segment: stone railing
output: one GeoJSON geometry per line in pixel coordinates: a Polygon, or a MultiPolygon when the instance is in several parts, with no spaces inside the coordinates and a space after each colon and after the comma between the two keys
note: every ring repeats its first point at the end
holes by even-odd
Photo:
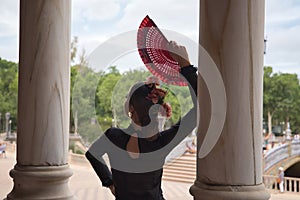
{"type": "Polygon", "coordinates": [[[268,171],[271,168],[282,161],[288,158],[300,156],[300,141],[288,141],[287,143],[280,145],[270,150],[265,154],[264,159],[264,172],[268,171]]]}
{"type": "MultiPolygon", "coordinates": [[[[300,194],[300,179],[298,178],[285,177],[284,180],[284,188],[285,192],[288,192],[300,194]]],[[[279,185],[276,180],[277,180],[277,176],[268,175],[264,175],[263,177],[263,181],[266,188],[272,192],[273,191],[279,191],[279,185]]]]}
{"type": "Polygon", "coordinates": [[[291,144],[291,156],[299,156],[300,154],[300,141],[292,141],[291,144]]]}
{"type": "Polygon", "coordinates": [[[288,144],[284,144],[279,146],[278,146],[268,151],[264,157],[264,171],[266,171],[274,165],[283,160],[289,157],[289,146],[288,144]]]}

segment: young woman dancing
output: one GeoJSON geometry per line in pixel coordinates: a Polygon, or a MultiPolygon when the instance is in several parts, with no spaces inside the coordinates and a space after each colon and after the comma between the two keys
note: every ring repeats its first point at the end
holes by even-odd
{"type": "Polygon", "coordinates": [[[178,62],[181,68],[180,74],[185,78],[188,83],[193,103],[193,108],[182,118],[177,123],[166,130],[159,132],[157,118],[160,113],[168,117],[171,115],[171,106],[164,102],[166,91],[157,87],[157,81],[151,79],[144,83],[137,83],[129,91],[125,105],[125,110],[128,112],[131,119],[131,123],[127,129],[111,128],[106,131],[99,139],[94,142],[86,153],[86,157],[90,162],[101,181],[104,187],[108,187],[115,196],[116,200],[164,200],[161,188],[161,182],[164,162],[166,157],[173,148],[178,144],[196,127],[197,117],[197,100],[196,96],[197,90],[197,79],[196,68],[191,65],[185,47],[178,45],[174,42],[170,42],[168,48],[173,59],[178,62]],[[110,170],[102,157],[106,152],[109,156],[110,170]]]}

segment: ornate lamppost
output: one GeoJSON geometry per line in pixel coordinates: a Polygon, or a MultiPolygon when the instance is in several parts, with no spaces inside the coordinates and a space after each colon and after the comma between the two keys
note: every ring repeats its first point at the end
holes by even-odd
{"type": "Polygon", "coordinates": [[[78,111],[77,110],[75,111],[74,122],[75,130],[74,131],[74,135],[77,136],[78,134],[78,111]]]}
{"type": "Polygon", "coordinates": [[[9,137],[11,137],[11,126],[12,120],[9,120],[9,127],[8,131],[9,135],[8,133],[9,137]]]}
{"type": "Polygon", "coordinates": [[[268,39],[264,39],[264,54],[266,54],[267,40],[268,39]]]}
{"type": "Polygon", "coordinates": [[[0,134],[2,130],[2,113],[0,113],[0,134]]]}
{"type": "Polygon", "coordinates": [[[9,118],[10,120],[10,114],[8,111],[5,115],[6,119],[6,129],[7,139],[10,138],[9,125],[9,120],[10,122],[9,118]]]}
{"type": "Polygon", "coordinates": [[[286,135],[286,140],[291,140],[292,139],[291,136],[292,131],[291,131],[290,127],[290,123],[288,122],[287,121],[286,135]]]}

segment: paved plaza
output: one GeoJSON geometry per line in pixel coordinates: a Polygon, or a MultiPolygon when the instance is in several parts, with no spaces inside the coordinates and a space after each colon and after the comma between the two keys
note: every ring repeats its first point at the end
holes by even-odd
{"type": "MultiPolygon", "coordinates": [[[[102,187],[100,182],[96,175],[90,167],[85,166],[71,165],[71,167],[74,173],[70,180],[70,187],[73,192],[76,196],[78,200],[101,200],[99,199],[108,200],[114,200],[113,196],[108,189],[102,187]]],[[[6,195],[10,192],[13,186],[12,180],[9,176],[9,172],[13,167],[15,163],[15,155],[11,153],[7,153],[7,158],[0,158],[0,200],[4,199],[6,195]]],[[[165,198],[168,200],[193,200],[192,196],[189,194],[189,190],[190,184],[179,183],[175,182],[163,181],[162,185],[164,193],[165,198]]],[[[300,200],[300,195],[286,194],[272,194],[271,200],[300,200]]]]}

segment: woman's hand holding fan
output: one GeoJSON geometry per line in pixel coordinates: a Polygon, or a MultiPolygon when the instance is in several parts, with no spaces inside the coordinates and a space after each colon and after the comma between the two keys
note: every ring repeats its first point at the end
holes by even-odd
{"type": "Polygon", "coordinates": [[[178,45],[175,41],[170,41],[168,47],[169,53],[172,58],[176,61],[177,61],[180,67],[190,66],[190,63],[187,51],[185,47],[185,46],[178,45]]]}

